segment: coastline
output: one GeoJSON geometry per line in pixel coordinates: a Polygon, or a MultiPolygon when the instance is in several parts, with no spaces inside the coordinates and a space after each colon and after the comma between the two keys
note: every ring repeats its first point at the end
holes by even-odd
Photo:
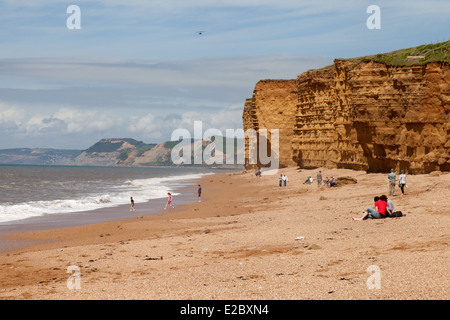
{"type": "MultiPolygon", "coordinates": [[[[130,213],[130,204],[125,204],[79,212],[51,214],[6,222],[0,223],[0,253],[15,250],[19,250],[25,246],[36,245],[42,242],[49,242],[45,240],[20,240],[23,235],[36,232],[57,230],[115,222],[124,222],[139,219],[150,216],[159,215],[164,213],[163,209],[167,201],[167,197],[162,198],[157,198],[135,203],[135,211],[130,213]]],[[[179,180],[170,184],[171,191],[174,195],[177,206],[197,201],[196,192],[200,178],[191,179],[184,180],[179,180]]],[[[203,174],[204,178],[210,176],[210,174],[203,174]]],[[[229,168],[225,170],[232,172],[229,168]]]]}
{"type": "Polygon", "coordinates": [[[271,300],[316,299],[448,299],[449,282],[447,275],[450,270],[448,265],[449,219],[447,212],[450,201],[445,195],[450,185],[450,175],[431,176],[427,175],[408,176],[408,195],[392,197],[397,209],[405,213],[406,217],[377,220],[352,221],[352,216],[359,216],[363,210],[372,205],[373,196],[387,192],[386,175],[339,169],[322,169],[324,176],[351,176],[359,183],[320,190],[315,183],[305,186],[303,182],[309,174],[314,177],[317,170],[300,170],[296,168],[280,169],[289,177],[288,186],[279,188],[277,176],[255,177],[253,172],[221,173],[199,179],[203,189],[203,201],[184,204],[161,214],[138,217],[132,219],[53,230],[34,231],[11,235],[15,239],[36,244],[16,247],[8,253],[0,253],[0,272],[5,275],[0,281],[0,299],[212,299],[267,299],[271,300]],[[81,290],[68,290],[66,267],[74,265],[81,267],[82,283],[81,290]],[[378,266],[381,271],[381,289],[370,290],[367,285],[369,266],[378,266]]]}
{"type": "MultiPolygon", "coordinates": [[[[166,202],[166,197],[147,200],[143,202],[136,202],[136,212],[130,212],[130,204],[122,204],[115,206],[77,212],[67,213],[59,213],[40,216],[0,223],[0,239],[3,235],[35,231],[52,230],[115,221],[126,221],[141,216],[160,214],[166,202]]],[[[192,179],[188,181],[181,181],[172,185],[173,193],[181,192],[180,196],[176,196],[177,202],[181,204],[188,203],[193,201],[192,197],[186,197],[187,190],[194,188],[197,184],[198,179],[192,179]]]]}

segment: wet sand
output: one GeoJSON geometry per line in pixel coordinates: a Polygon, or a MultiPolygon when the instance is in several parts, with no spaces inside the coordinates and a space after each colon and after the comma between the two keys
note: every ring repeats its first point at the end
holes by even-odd
{"type": "Polygon", "coordinates": [[[401,197],[399,187],[392,199],[397,210],[401,210],[407,216],[377,220],[353,221],[352,217],[361,216],[364,210],[372,206],[374,196],[388,193],[387,174],[369,174],[357,171],[321,169],[324,176],[349,176],[357,179],[357,183],[324,189],[317,188],[317,184],[303,185],[307,176],[315,176],[318,171],[289,168],[280,170],[289,177],[287,187],[278,187],[278,175],[255,177],[253,173],[225,173],[202,178],[203,201],[177,206],[160,214],[151,216],[137,216],[131,219],[53,230],[44,230],[8,235],[9,241],[18,241],[19,245],[0,255],[0,299],[129,299],[172,300],[176,299],[229,300],[367,299],[371,300],[392,299],[449,299],[449,240],[450,174],[407,176],[407,195],[401,197]],[[68,289],[68,266],[76,266],[80,272],[80,289],[68,289]]]}

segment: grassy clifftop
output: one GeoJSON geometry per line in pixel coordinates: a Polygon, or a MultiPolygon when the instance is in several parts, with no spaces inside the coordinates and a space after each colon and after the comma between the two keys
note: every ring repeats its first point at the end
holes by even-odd
{"type": "Polygon", "coordinates": [[[432,62],[446,62],[450,63],[450,39],[449,41],[432,44],[428,44],[410,48],[402,49],[386,53],[382,53],[367,56],[348,59],[344,60],[357,63],[364,61],[374,61],[384,63],[390,65],[400,66],[423,65],[432,62]]]}

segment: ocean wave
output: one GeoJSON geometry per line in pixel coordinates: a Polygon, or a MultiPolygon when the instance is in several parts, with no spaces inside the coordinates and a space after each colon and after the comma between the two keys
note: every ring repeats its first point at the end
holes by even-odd
{"type": "Polygon", "coordinates": [[[145,202],[154,199],[165,198],[168,192],[172,192],[175,196],[174,188],[178,182],[191,181],[213,173],[190,173],[190,174],[148,178],[130,180],[126,180],[119,184],[114,186],[109,186],[107,191],[102,194],[89,194],[76,198],[51,200],[29,201],[22,203],[13,204],[11,202],[0,204],[0,223],[21,220],[28,218],[54,214],[58,214],[84,212],[109,207],[114,207],[130,203],[130,197],[133,197],[136,202],[145,202]]]}

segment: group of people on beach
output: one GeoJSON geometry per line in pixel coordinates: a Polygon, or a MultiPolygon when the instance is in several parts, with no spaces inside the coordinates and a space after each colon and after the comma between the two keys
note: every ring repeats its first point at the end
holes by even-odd
{"type": "MultiPolygon", "coordinates": [[[[385,195],[384,195],[374,197],[374,207],[364,211],[362,217],[353,217],[352,220],[364,220],[369,218],[376,219],[395,216],[399,216],[397,211],[395,213],[393,202],[385,195]]],[[[337,187],[337,180],[333,177],[323,179],[321,170],[317,174],[317,187],[337,187]]],[[[391,169],[391,171],[388,175],[389,187],[389,196],[394,196],[397,179],[394,169],[391,169]]],[[[402,169],[398,179],[398,185],[403,195],[405,195],[406,179],[406,175],[402,169]]],[[[285,174],[280,174],[279,179],[279,186],[282,187],[282,186],[286,187],[288,179],[285,174]]],[[[170,192],[167,192],[168,198],[164,210],[167,210],[168,207],[175,208],[172,204],[173,196],[170,192]]],[[[201,202],[201,197],[202,189],[200,185],[198,185],[197,193],[198,195],[198,202],[201,202]]],[[[131,205],[130,212],[135,212],[135,205],[133,197],[130,197],[131,205]]],[[[310,175],[303,184],[309,184],[313,183],[313,179],[310,175]]],[[[261,177],[261,170],[258,168],[254,175],[261,177]]]]}
{"type": "Polygon", "coordinates": [[[333,177],[327,178],[329,177],[325,177],[325,179],[323,179],[321,170],[317,174],[317,185],[319,188],[322,187],[326,188],[331,187],[337,187],[337,180],[333,177]]]}
{"type": "MultiPolygon", "coordinates": [[[[391,199],[384,195],[374,197],[374,207],[364,211],[362,217],[352,217],[353,220],[377,219],[388,217],[398,217],[403,215],[400,211],[394,211],[394,205],[391,199]]],[[[394,196],[396,184],[397,182],[400,189],[401,189],[402,195],[405,195],[406,177],[404,170],[401,170],[398,179],[393,168],[388,175],[389,187],[389,197],[394,196]]],[[[320,170],[317,174],[317,185],[319,188],[337,187],[337,180],[333,177],[323,179],[322,173],[320,170]]],[[[286,184],[288,179],[284,174],[280,174],[279,179],[279,187],[286,186],[286,184]]],[[[303,184],[313,184],[313,178],[309,175],[303,184]]],[[[256,176],[260,175],[257,170],[256,176]]]]}
{"type": "MultiPolygon", "coordinates": [[[[374,197],[374,208],[369,208],[365,211],[361,217],[354,217],[351,219],[359,221],[364,220],[369,218],[374,219],[384,218],[389,217],[398,217],[404,215],[399,211],[394,211],[394,207],[393,202],[385,195],[379,196],[374,197]]],[[[406,179],[406,175],[404,171],[405,170],[401,170],[398,179],[394,169],[391,169],[387,177],[389,185],[389,196],[395,196],[395,189],[397,182],[399,189],[400,187],[403,196],[405,195],[406,179]]]]}
{"type": "MultiPolygon", "coordinates": [[[[317,174],[317,179],[318,187],[326,187],[324,188],[331,187],[337,187],[337,182],[335,178],[333,177],[330,178],[326,177],[323,181],[321,171],[317,174]]],[[[279,185],[280,187],[288,185],[287,184],[288,179],[286,175],[282,174],[280,174],[279,179],[279,185]]],[[[302,183],[305,184],[312,184],[313,180],[312,176],[308,176],[306,180],[302,183]]]]}
{"type": "MultiPolygon", "coordinates": [[[[391,168],[391,172],[388,174],[389,188],[389,194],[390,196],[394,196],[396,183],[396,177],[395,170],[391,168]]],[[[398,185],[401,190],[403,196],[404,194],[405,196],[405,189],[403,188],[407,187],[406,182],[406,175],[402,169],[400,173],[398,180],[398,185]]]]}
{"type": "MultiPolygon", "coordinates": [[[[167,193],[168,197],[164,210],[167,210],[168,207],[175,208],[172,204],[173,199],[173,195],[169,192],[167,193]]],[[[201,202],[201,198],[202,188],[200,184],[198,186],[197,192],[198,198],[198,202],[201,202]]],[[[131,206],[130,208],[130,212],[134,212],[135,210],[135,205],[133,197],[130,197],[131,206]]]]}
{"type": "Polygon", "coordinates": [[[282,186],[286,187],[287,185],[287,183],[288,179],[286,175],[282,174],[280,174],[279,179],[279,187],[283,187],[282,186]]]}
{"type": "Polygon", "coordinates": [[[351,219],[358,221],[364,220],[369,218],[373,219],[377,219],[391,217],[396,217],[400,216],[400,213],[394,211],[394,205],[392,201],[385,195],[379,196],[381,197],[375,196],[374,199],[374,207],[366,209],[361,217],[354,217],[351,219]]]}
{"type": "MultiPolygon", "coordinates": [[[[319,188],[322,187],[326,188],[331,187],[337,187],[337,180],[333,177],[327,178],[329,177],[325,177],[325,179],[323,179],[321,170],[317,174],[317,185],[319,188]]],[[[312,176],[310,176],[302,183],[305,184],[311,184],[313,183],[313,179],[312,176]]]]}

